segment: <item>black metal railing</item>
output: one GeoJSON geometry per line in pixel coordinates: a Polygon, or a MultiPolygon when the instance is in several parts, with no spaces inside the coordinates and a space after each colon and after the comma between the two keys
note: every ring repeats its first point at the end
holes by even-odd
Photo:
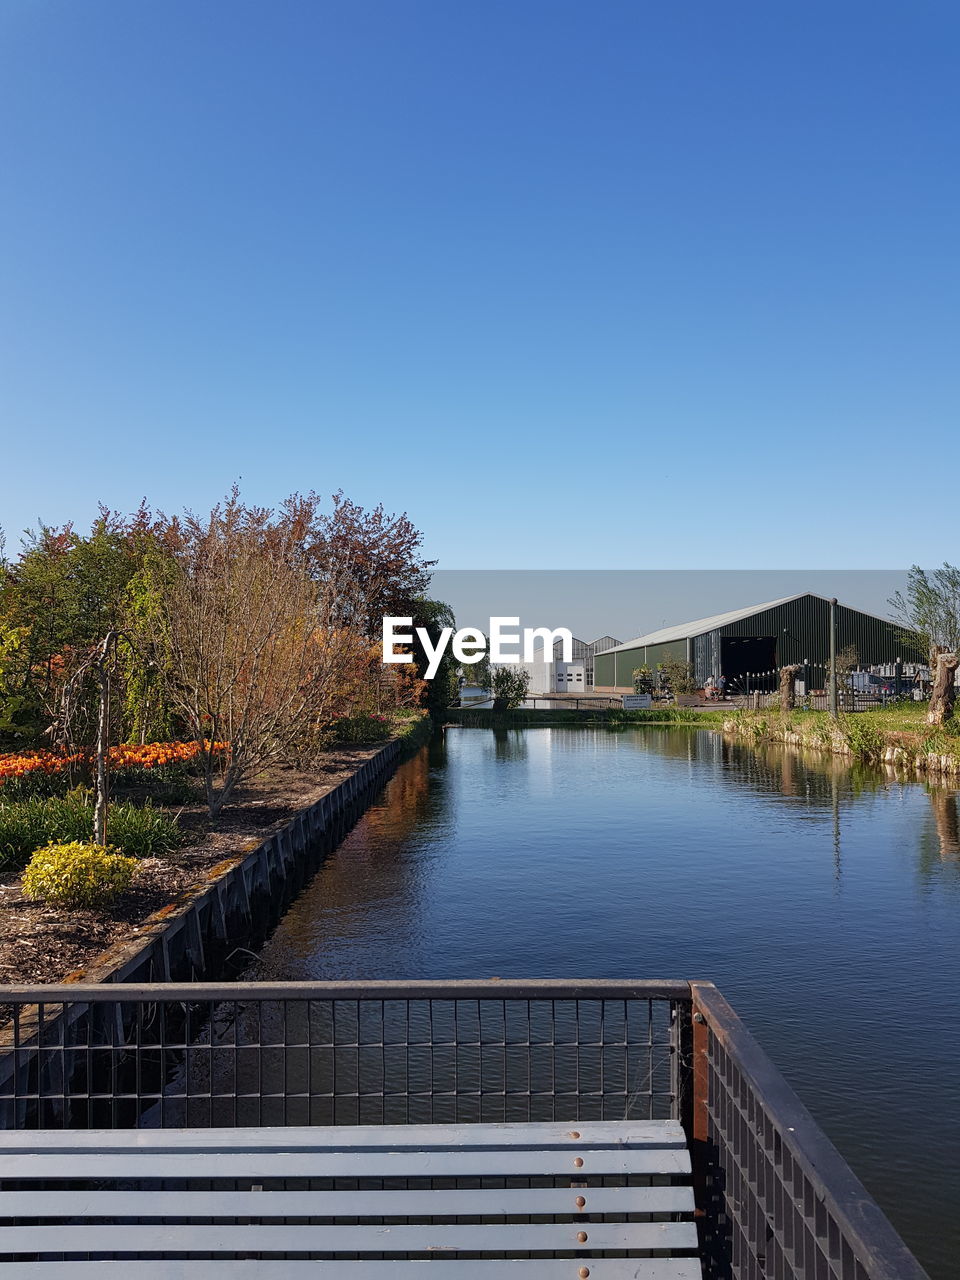
{"type": "Polygon", "coordinates": [[[926,1275],[868,1193],[713,984],[692,983],[693,1112],[688,1120],[699,1204],[704,1214],[702,1239],[705,1276],[750,1280],[773,1276],[833,1280],[921,1280],[926,1275]]]}
{"type": "Polygon", "coordinates": [[[0,1120],[5,1128],[41,1127],[209,1126],[669,1118],[678,1111],[678,1031],[689,1000],[689,984],[683,983],[558,983],[379,983],[209,984],[44,988],[1,996],[14,1012],[0,1050],[0,1120]]]}
{"type": "Polygon", "coordinates": [[[820,1280],[921,1280],[925,1275],[881,1212],[713,985],[678,981],[488,981],[473,982],[247,983],[20,987],[0,991],[8,1021],[0,1031],[0,1122],[4,1128],[89,1128],[677,1118],[685,1125],[693,1160],[705,1277],[744,1280],[773,1276],[820,1280]]]}

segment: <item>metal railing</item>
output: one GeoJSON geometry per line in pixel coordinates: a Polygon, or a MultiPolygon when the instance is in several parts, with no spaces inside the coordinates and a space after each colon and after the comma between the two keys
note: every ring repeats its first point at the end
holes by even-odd
{"type": "Polygon", "coordinates": [[[0,1117],[4,1128],[154,1127],[677,1118],[685,1125],[693,1161],[705,1277],[747,1280],[768,1276],[842,1280],[922,1280],[925,1274],[870,1197],[713,985],[683,981],[489,981],[120,985],[5,988],[0,999],[10,1019],[0,1031],[0,1117]]]}
{"type": "Polygon", "coordinates": [[[681,1007],[690,1004],[687,983],[556,983],[399,982],[391,983],[197,984],[20,989],[0,996],[14,1010],[5,1045],[0,1040],[0,1118],[3,1127],[124,1127],[142,1123],[166,1127],[661,1118],[677,1115],[677,1034],[681,1007]]]}
{"type": "Polygon", "coordinates": [[[852,1280],[919,1280],[926,1275],[869,1194],[712,983],[692,983],[693,1109],[689,1124],[699,1207],[704,1211],[703,1252],[706,1276],[746,1278],[774,1276],[852,1280]]]}

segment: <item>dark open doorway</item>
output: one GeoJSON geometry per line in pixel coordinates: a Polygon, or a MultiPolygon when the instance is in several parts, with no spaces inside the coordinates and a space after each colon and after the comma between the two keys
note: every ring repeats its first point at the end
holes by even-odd
{"type": "Polygon", "coordinates": [[[763,682],[755,678],[761,673],[772,673],[776,667],[776,636],[749,636],[745,637],[721,637],[721,671],[726,676],[729,688],[738,688],[744,684],[746,673],[751,673],[751,689],[760,688],[763,682]]]}

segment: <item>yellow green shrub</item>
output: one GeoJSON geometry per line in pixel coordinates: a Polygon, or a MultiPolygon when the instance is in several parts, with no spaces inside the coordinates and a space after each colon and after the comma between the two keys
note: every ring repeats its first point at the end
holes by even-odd
{"type": "Polygon", "coordinates": [[[35,851],[23,875],[23,891],[30,898],[76,907],[96,907],[108,903],[128,889],[137,866],[137,860],[113,852],[110,848],[95,844],[75,842],[47,845],[35,851]]]}

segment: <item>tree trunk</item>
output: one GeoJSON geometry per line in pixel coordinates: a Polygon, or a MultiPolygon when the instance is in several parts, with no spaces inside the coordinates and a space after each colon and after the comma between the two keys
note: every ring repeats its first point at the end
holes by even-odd
{"type": "Polygon", "coordinates": [[[99,689],[99,709],[95,753],[95,769],[94,842],[99,845],[106,845],[107,817],[109,794],[108,762],[110,705],[110,688],[104,653],[103,658],[96,663],[96,673],[99,689]]]}
{"type": "Polygon", "coordinates": [[[796,680],[798,675],[803,668],[801,664],[783,666],[780,670],[780,681],[779,685],[780,701],[780,708],[783,713],[793,710],[796,704],[796,680]]]}
{"type": "Polygon", "coordinates": [[[955,700],[955,674],[960,661],[960,654],[941,652],[937,656],[929,707],[926,719],[929,725],[940,725],[952,716],[955,700]]]}

